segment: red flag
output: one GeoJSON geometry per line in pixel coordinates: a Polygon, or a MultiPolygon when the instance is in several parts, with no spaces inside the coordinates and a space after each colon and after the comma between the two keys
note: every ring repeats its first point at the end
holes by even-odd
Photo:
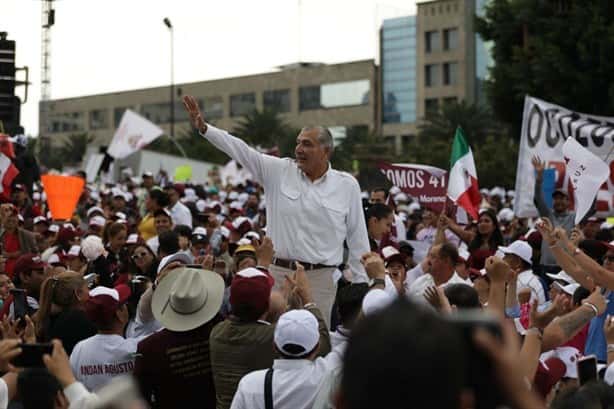
{"type": "Polygon", "coordinates": [[[4,154],[0,152],[0,191],[6,198],[10,198],[11,190],[11,186],[14,179],[19,173],[19,171],[9,158],[4,154]]]}

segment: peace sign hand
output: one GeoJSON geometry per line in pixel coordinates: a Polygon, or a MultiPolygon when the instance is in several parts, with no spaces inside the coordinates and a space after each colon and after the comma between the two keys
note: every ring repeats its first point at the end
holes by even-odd
{"type": "Polygon", "coordinates": [[[200,111],[197,100],[192,96],[187,95],[183,97],[184,108],[185,107],[190,117],[192,124],[200,133],[204,134],[207,130],[207,125],[200,111]]]}

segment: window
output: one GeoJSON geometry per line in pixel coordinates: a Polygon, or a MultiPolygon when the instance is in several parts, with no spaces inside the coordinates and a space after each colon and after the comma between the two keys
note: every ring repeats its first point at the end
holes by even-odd
{"type": "Polygon", "coordinates": [[[426,113],[430,113],[437,112],[439,109],[439,103],[438,99],[426,99],[425,102],[425,111],[426,113]]]}
{"type": "Polygon", "coordinates": [[[96,110],[91,110],[89,113],[89,128],[93,130],[100,129],[104,129],[108,128],[108,109],[98,109],[96,110]]]}
{"type": "Polygon", "coordinates": [[[156,124],[170,123],[170,106],[168,102],[163,103],[143,104],[141,107],[141,114],[146,118],[156,124]]]}
{"type": "Polygon", "coordinates": [[[458,63],[454,62],[449,63],[443,63],[443,85],[456,85],[458,82],[458,63]]]}
{"type": "Polygon", "coordinates": [[[299,110],[303,111],[306,110],[321,109],[320,100],[320,85],[314,86],[301,87],[299,90],[299,110]]]}
{"type": "Polygon", "coordinates": [[[230,95],[230,106],[231,116],[235,117],[238,116],[243,116],[252,112],[255,108],[255,93],[245,93],[247,94],[230,95]]]}
{"type": "Polygon", "coordinates": [[[440,81],[439,82],[440,74],[440,69],[439,65],[435,64],[425,65],[425,86],[428,87],[438,86],[440,81]]]}
{"type": "Polygon", "coordinates": [[[429,31],[425,33],[425,49],[426,53],[437,52],[435,51],[440,51],[441,46],[440,35],[439,31],[429,31]]]}
{"type": "Polygon", "coordinates": [[[369,80],[360,80],[356,81],[352,81],[324,84],[322,85],[320,93],[321,101],[321,106],[325,108],[360,105],[367,105],[369,102],[369,98],[370,84],[369,80]]]}
{"type": "Polygon", "coordinates": [[[456,50],[458,47],[458,29],[454,28],[448,29],[443,29],[443,50],[456,50]]]}
{"type": "Polygon", "coordinates": [[[50,132],[56,133],[61,132],[66,132],[85,131],[85,125],[84,116],[83,112],[73,112],[71,113],[61,113],[55,114],[50,116],[49,120],[50,126],[50,132]]]}
{"type": "Polygon", "coordinates": [[[224,102],[222,96],[214,96],[210,97],[206,97],[202,100],[203,110],[204,115],[206,119],[218,119],[224,117],[224,102]]]}
{"type": "Polygon", "coordinates": [[[290,90],[285,89],[283,90],[274,90],[264,91],[263,98],[264,108],[273,110],[277,112],[290,112],[290,90]]]}

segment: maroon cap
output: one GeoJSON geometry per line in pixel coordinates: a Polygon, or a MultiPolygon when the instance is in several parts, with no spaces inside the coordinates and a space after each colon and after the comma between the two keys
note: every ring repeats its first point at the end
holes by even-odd
{"type": "Polygon", "coordinates": [[[560,358],[552,357],[541,363],[540,361],[534,380],[535,390],[545,399],[552,389],[566,373],[566,367],[564,362],[560,358]]]}
{"type": "Polygon", "coordinates": [[[274,283],[274,279],[266,273],[258,269],[250,267],[238,272],[233,279],[230,288],[230,302],[231,306],[246,305],[253,309],[256,315],[261,315],[268,309],[271,290],[274,283]]]}
{"type": "Polygon", "coordinates": [[[61,243],[67,243],[72,240],[73,240],[77,237],[77,233],[74,229],[63,227],[62,227],[58,233],[57,237],[57,241],[61,243]]]}
{"type": "Polygon", "coordinates": [[[131,288],[124,284],[120,284],[113,288],[100,286],[93,289],[89,292],[90,297],[85,305],[85,310],[87,317],[100,327],[107,327],[113,323],[113,318],[116,311],[127,301],[131,294],[131,288]]]}
{"type": "Polygon", "coordinates": [[[14,267],[14,274],[18,275],[24,272],[28,272],[34,270],[40,270],[45,268],[45,264],[42,260],[39,255],[32,253],[27,253],[20,256],[16,261],[14,267]]]}

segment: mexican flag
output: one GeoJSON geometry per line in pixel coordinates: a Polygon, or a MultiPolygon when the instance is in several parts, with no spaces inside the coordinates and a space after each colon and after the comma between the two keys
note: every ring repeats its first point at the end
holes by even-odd
{"type": "Polygon", "coordinates": [[[464,209],[474,220],[478,220],[478,213],[481,197],[479,192],[476,168],[472,152],[466,140],[462,130],[459,126],[456,131],[453,143],[450,164],[450,169],[447,196],[456,204],[464,209]]]}

